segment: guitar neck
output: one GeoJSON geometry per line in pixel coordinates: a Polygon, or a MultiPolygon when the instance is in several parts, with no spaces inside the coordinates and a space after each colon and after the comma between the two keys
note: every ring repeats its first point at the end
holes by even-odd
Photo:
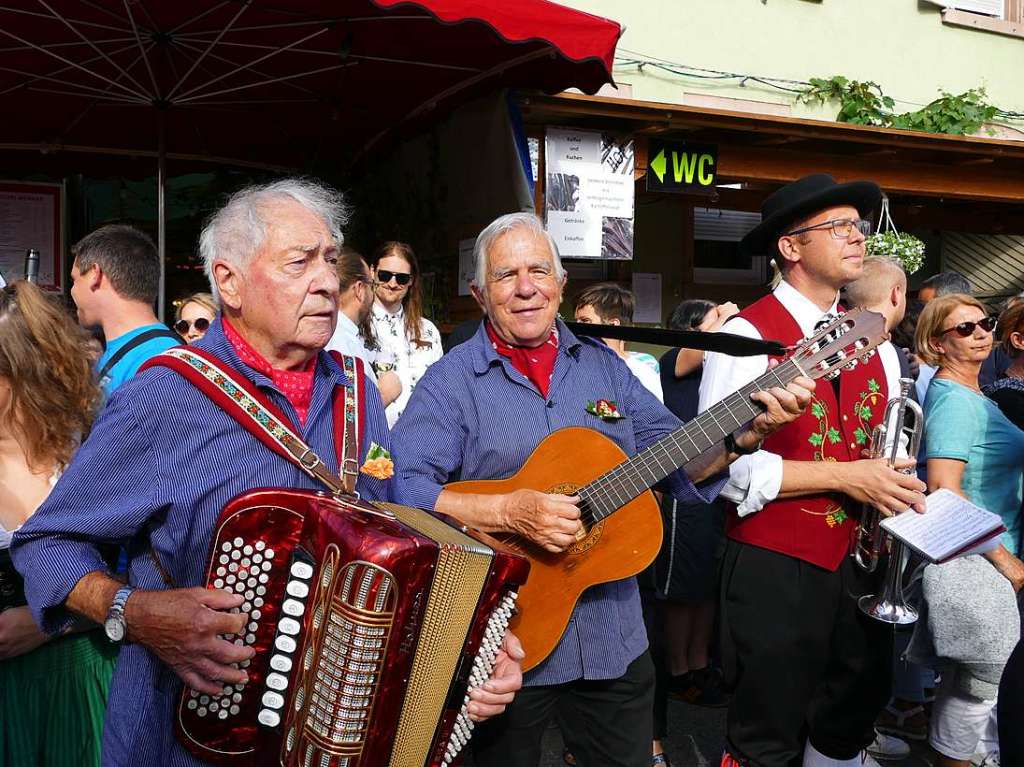
{"type": "Polygon", "coordinates": [[[656,443],[642,450],[577,491],[593,520],[600,521],[642,494],[676,470],[700,456],[762,411],[762,407],[749,397],[755,392],[773,387],[784,387],[795,378],[804,373],[796,363],[789,359],[709,408],[656,443]]]}

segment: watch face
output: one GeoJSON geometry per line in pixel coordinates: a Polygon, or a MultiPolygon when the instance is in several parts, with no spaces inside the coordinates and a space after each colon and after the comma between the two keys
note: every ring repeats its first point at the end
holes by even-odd
{"type": "Polygon", "coordinates": [[[119,642],[124,638],[125,628],[123,621],[116,618],[109,618],[105,621],[104,628],[105,633],[109,640],[113,642],[119,642]]]}

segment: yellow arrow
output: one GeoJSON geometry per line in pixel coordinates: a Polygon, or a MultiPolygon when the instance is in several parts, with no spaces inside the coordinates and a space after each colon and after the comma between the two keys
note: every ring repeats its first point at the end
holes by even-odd
{"type": "Polygon", "coordinates": [[[650,169],[654,171],[660,183],[663,183],[666,169],[666,161],[664,148],[662,148],[653,160],[649,164],[650,169]]]}

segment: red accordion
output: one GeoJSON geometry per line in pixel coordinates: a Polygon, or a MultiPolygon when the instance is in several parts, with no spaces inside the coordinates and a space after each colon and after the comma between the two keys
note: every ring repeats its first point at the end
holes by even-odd
{"type": "Polygon", "coordinates": [[[466,713],[467,691],[487,680],[513,611],[516,590],[526,579],[530,564],[489,539],[420,510],[391,504],[374,504],[304,490],[257,490],[235,498],[225,507],[215,528],[205,585],[242,594],[250,620],[243,634],[229,639],[256,648],[255,658],[243,664],[250,678],[245,685],[228,685],[215,697],[184,688],[177,710],[176,736],[194,756],[218,765],[274,765],[310,767],[421,767],[451,763],[468,740],[473,726],[466,713]]]}

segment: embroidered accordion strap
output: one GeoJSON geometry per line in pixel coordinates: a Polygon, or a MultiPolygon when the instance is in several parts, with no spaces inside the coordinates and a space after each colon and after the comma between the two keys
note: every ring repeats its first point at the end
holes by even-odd
{"type": "Polygon", "coordinates": [[[358,473],[358,442],[355,432],[358,408],[357,379],[354,366],[344,366],[351,384],[345,387],[344,406],[345,410],[344,439],[338,458],[343,467],[343,480],[331,471],[314,451],[286,425],[287,418],[261,392],[214,356],[206,352],[185,347],[175,347],[148,360],[143,367],[164,366],[172,369],[195,386],[267,447],[298,466],[311,477],[326,486],[334,494],[353,494],[358,473]]]}
{"type": "Polygon", "coordinates": [[[331,355],[343,370],[350,385],[343,388],[343,395],[339,398],[335,392],[335,443],[341,477],[347,493],[354,494],[360,466],[359,458],[362,441],[361,426],[363,424],[364,390],[363,360],[350,355],[344,355],[332,350],[331,355]],[[337,424],[339,417],[345,428],[338,430],[337,424]]]}

